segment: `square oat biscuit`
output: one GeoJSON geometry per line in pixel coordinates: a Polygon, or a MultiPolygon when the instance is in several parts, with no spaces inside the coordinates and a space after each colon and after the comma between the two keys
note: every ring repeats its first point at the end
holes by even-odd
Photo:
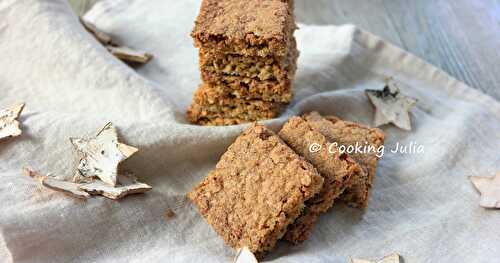
{"type": "Polygon", "coordinates": [[[299,156],[291,149],[275,134],[263,126],[255,124],[242,133],[223,155],[213,171],[198,185],[188,194],[188,198],[196,205],[200,213],[229,246],[235,249],[247,246],[253,253],[261,254],[272,249],[276,243],[284,234],[289,226],[300,214],[305,202],[319,192],[323,184],[323,179],[312,165],[299,156]]]}
{"type": "Polygon", "coordinates": [[[329,147],[336,147],[328,141],[323,134],[316,130],[302,117],[292,117],[285,124],[279,133],[279,135],[292,149],[316,167],[317,171],[324,177],[324,183],[320,193],[306,202],[306,206],[299,217],[289,228],[285,236],[285,239],[294,243],[299,243],[306,240],[319,216],[331,208],[335,201],[349,185],[351,177],[355,176],[362,171],[358,164],[346,154],[340,154],[338,151],[330,152],[329,147]],[[312,148],[315,144],[317,148],[312,148]]]}
{"type": "Polygon", "coordinates": [[[298,50],[294,47],[291,54],[281,59],[277,59],[273,57],[268,57],[244,56],[232,54],[224,54],[200,49],[200,62],[199,64],[202,80],[210,85],[224,87],[234,96],[238,98],[253,99],[260,99],[264,101],[268,101],[284,103],[289,103],[293,97],[292,84],[297,66],[298,50]]]}
{"type": "Polygon", "coordinates": [[[338,143],[338,145],[350,146],[354,147],[358,145],[370,147],[375,150],[368,150],[362,153],[348,153],[360,165],[364,172],[359,174],[352,179],[352,186],[345,190],[341,198],[351,206],[361,208],[367,208],[371,189],[376,172],[377,163],[379,159],[376,150],[384,144],[385,135],[380,129],[372,128],[352,122],[344,121],[337,117],[333,116],[327,116],[323,118],[318,112],[313,112],[303,116],[312,126],[323,134],[329,141],[338,143]]]}
{"type": "Polygon", "coordinates": [[[191,35],[197,47],[212,50],[216,50],[228,54],[238,54],[246,56],[274,56],[281,57],[285,56],[292,45],[293,33],[296,28],[293,12],[293,1],[288,0],[203,0],[191,35]]]}

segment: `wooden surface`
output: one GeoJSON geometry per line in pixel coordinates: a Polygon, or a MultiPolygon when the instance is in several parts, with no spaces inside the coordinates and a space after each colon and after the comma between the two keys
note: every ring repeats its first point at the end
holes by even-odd
{"type": "Polygon", "coordinates": [[[454,77],[500,100],[500,0],[296,0],[296,13],[298,21],[308,24],[340,24],[351,23],[375,34],[439,67],[454,77]]]}
{"type": "MultiPolygon", "coordinates": [[[[437,66],[456,78],[500,100],[500,0],[295,0],[295,10],[298,22],[308,24],[355,24],[361,28],[373,33],[437,66]]],[[[87,2],[92,2],[97,0],[71,0],[80,12],[91,5],[87,2]]]]}

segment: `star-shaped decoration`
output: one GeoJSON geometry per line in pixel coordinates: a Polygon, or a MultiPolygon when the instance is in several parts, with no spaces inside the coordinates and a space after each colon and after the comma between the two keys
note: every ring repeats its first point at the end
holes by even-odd
{"type": "Polygon", "coordinates": [[[391,123],[400,128],[406,130],[411,130],[411,125],[409,113],[410,109],[417,103],[416,99],[402,95],[394,80],[388,79],[383,90],[366,90],[365,92],[368,97],[376,109],[374,125],[377,127],[386,124],[391,123]]]}
{"type": "Polygon", "coordinates": [[[96,136],[92,138],[70,138],[71,142],[81,156],[80,161],[75,179],[76,182],[81,182],[80,177],[89,179],[93,177],[97,177],[104,182],[112,186],[116,186],[118,173],[118,165],[133,154],[139,150],[136,148],[119,142],[116,128],[109,122],[102,130],[98,132],[96,136]]]}
{"type": "Polygon", "coordinates": [[[0,110],[0,140],[9,137],[15,137],[21,135],[22,131],[19,126],[21,124],[17,120],[21,113],[24,107],[23,103],[14,106],[8,109],[0,110]]]}
{"type": "Polygon", "coordinates": [[[376,261],[372,261],[359,259],[351,259],[351,263],[400,263],[400,255],[396,253],[393,253],[387,256],[382,259],[376,261]]]}
{"type": "Polygon", "coordinates": [[[243,247],[243,248],[238,249],[237,254],[234,260],[234,263],[258,263],[258,262],[255,256],[247,247],[243,247]]]}
{"type": "Polygon", "coordinates": [[[477,190],[481,193],[480,206],[487,208],[500,208],[500,171],[493,177],[471,176],[470,179],[473,184],[477,190]]]}

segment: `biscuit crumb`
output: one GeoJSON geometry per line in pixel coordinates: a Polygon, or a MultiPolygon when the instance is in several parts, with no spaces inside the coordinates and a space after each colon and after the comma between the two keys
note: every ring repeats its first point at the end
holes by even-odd
{"type": "Polygon", "coordinates": [[[168,221],[169,220],[175,217],[176,216],[175,212],[171,209],[167,209],[165,213],[165,217],[168,221]]]}

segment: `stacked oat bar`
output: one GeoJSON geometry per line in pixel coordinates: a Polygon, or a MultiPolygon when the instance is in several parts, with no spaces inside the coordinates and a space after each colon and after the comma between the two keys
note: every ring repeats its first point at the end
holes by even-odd
{"type": "Polygon", "coordinates": [[[188,118],[192,123],[204,125],[230,125],[276,117],[287,103],[292,99],[292,82],[296,69],[297,58],[299,54],[293,34],[296,28],[293,12],[293,0],[203,0],[192,34],[195,44],[199,49],[199,64],[203,83],[194,94],[193,101],[187,112],[188,118]]]}

